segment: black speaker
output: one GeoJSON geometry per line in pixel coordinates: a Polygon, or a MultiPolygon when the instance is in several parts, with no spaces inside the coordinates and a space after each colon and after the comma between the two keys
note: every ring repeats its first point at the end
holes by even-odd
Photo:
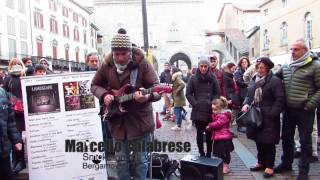
{"type": "Polygon", "coordinates": [[[184,180],[223,180],[223,162],[220,158],[214,157],[210,158],[191,155],[187,155],[180,161],[181,165],[181,179],[184,180]]]}

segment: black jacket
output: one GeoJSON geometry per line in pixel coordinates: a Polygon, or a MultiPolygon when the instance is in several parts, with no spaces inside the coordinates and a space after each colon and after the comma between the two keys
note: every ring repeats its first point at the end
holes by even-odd
{"type": "Polygon", "coordinates": [[[211,122],[211,116],[212,112],[211,107],[211,101],[214,99],[218,98],[220,95],[220,91],[217,79],[215,77],[212,73],[207,72],[205,75],[201,75],[200,71],[198,69],[196,73],[196,74],[191,76],[190,80],[188,82],[186,92],[186,96],[189,102],[192,106],[191,119],[197,121],[211,122]]]}
{"type": "Polygon", "coordinates": [[[163,71],[160,76],[160,83],[164,83],[171,84],[172,74],[171,76],[170,70],[166,70],[168,71],[163,71]]]}
{"type": "MultiPolygon", "coordinates": [[[[257,105],[262,108],[263,117],[263,121],[262,126],[259,130],[255,139],[256,142],[261,143],[278,144],[280,139],[280,114],[284,107],[285,102],[284,87],[281,80],[277,77],[270,71],[266,78],[266,82],[262,87],[262,101],[257,105]]],[[[255,82],[256,76],[250,81],[248,91],[248,95],[245,99],[244,104],[249,104],[253,101],[256,87],[255,82]]]]}

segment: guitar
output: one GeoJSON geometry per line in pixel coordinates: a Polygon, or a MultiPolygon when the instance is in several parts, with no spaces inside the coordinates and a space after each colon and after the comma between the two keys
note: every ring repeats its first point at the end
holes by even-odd
{"type": "MultiPolygon", "coordinates": [[[[134,93],[135,89],[129,84],[126,84],[118,90],[109,90],[108,94],[114,95],[114,99],[110,105],[108,106],[103,105],[101,108],[101,112],[103,121],[108,121],[112,119],[112,118],[116,116],[120,116],[126,113],[127,112],[123,104],[134,99],[134,93]]],[[[147,89],[145,89],[141,90],[142,94],[145,95],[155,92],[171,93],[172,91],[172,86],[168,85],[155,85],[157,86],[147,89]]]]}

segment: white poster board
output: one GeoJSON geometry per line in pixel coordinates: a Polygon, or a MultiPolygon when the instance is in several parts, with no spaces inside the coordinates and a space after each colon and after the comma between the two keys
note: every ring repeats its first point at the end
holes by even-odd
{"type": "Polygon", "coordinates": [[[55,180],[59,179],[70,180],[92,180],[107,179],[106,167],[104,153],[97,150],[94,152],[81,147],[88,145],[93,142],[103,142],[100,118],[98,115],[99,109],[99,102],[90,92],[91,81],[95,72],[83,72],[81,73],[76,73],[41,76],[35,76],[25,77],[21,80],[26,126],[27,147],[29,178],[31,180],[55,180]]]}

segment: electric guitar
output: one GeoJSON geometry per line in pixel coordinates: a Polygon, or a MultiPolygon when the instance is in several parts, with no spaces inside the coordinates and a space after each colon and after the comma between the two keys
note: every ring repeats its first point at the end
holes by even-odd
{"type": "MultiPolygon", "coordinates": [[[[103,121],[108,121],[112,119],[116,116],[120,116],[126,113],[127,112],[125,107],[123,104],[134,99],[134,93],[135,89],[129,84],[122,86],[119,90],[110,89],[108,93],[114,96],[114,99],[110,105],[108,106],[103,105],[100,113],[102,116],[103,121]]],[[[163,93],[171,93],[172,91],[172,86],[168,85],[155,85],[157,86],[147,89],[145,89],[141,90],[142,94],[145,95],[150,94],[154,92],[163,93]]]]}

